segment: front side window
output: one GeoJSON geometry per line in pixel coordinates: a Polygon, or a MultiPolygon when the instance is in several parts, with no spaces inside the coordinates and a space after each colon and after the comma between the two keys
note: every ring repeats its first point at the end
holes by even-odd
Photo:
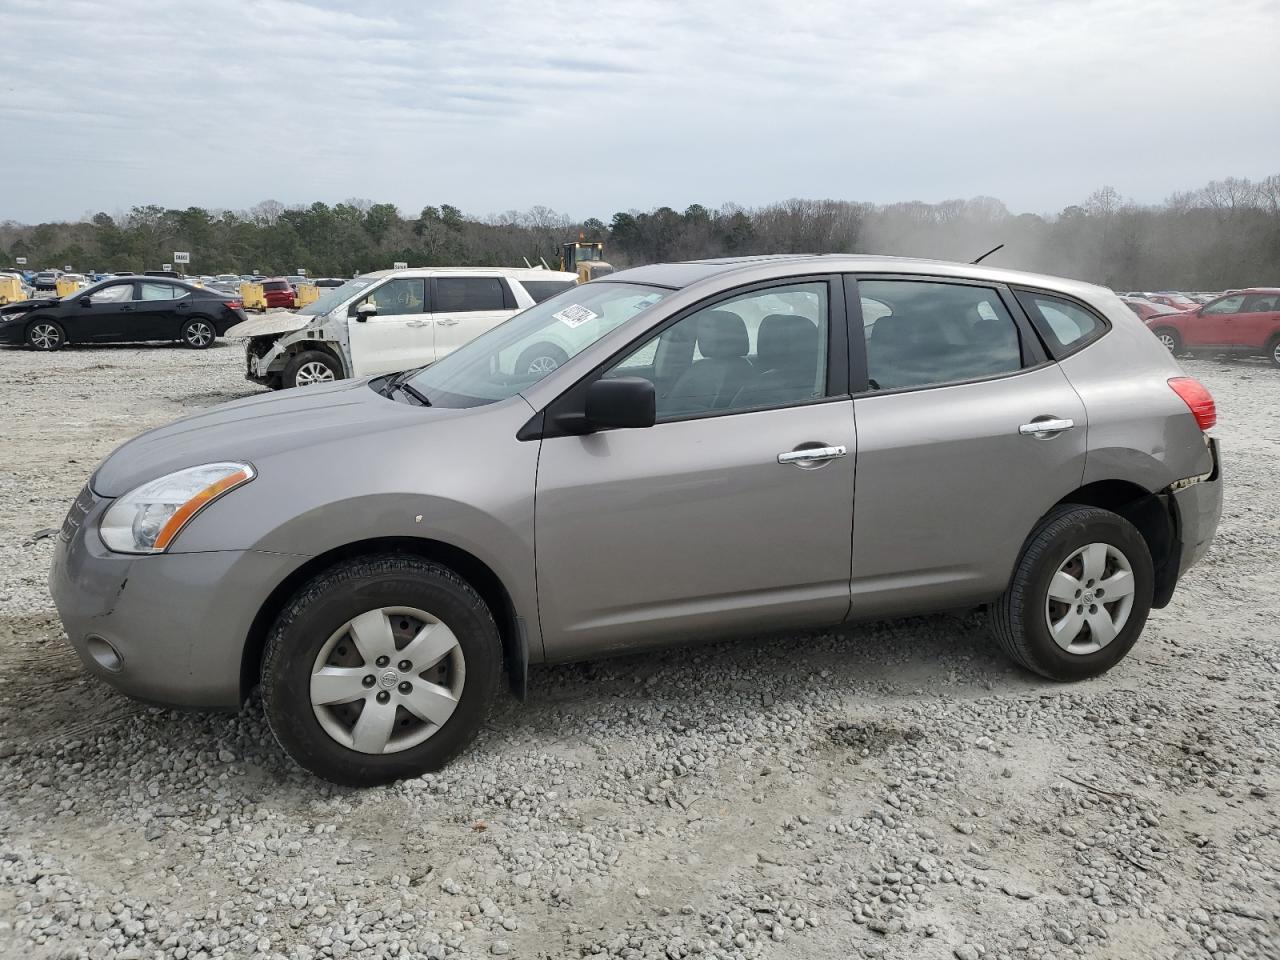
{"type": "Polygon", "coordinates": [[[105,286],[92,291],[91,298],[92,303],[108,303],[125,302],[132,299],[133,283],[125,283],[105,286]]]}
{"type": "Polygon", "coordinates": [[[519,313],[415,374],[410,382],[436,406],[471,407],[507,399],[545,378],[557,367],[667,296],[671,290],[642,284],[604,282],[575,287],[519,313]],[[529,363],[530,358],[553,356],[559,361],[554,365],[529,363]]]}
{"type": "Polygon", "coordinates": [[[1226,297],[1205,306],[1202,310],[1202,315],[1230,315],[1240,312],[1245,298],[1243,294],[1226,297]]]}
{"type": "Polygon", "coordinates": [[[661,420],[708,413],[733,412],[803,403],[826,395],[828,320],[827,283],[812,281],[743,294],[687,316],[655,336],[606,371],[605,377],[636,376],[653,381],[657,397],[657,419],[661,420]]]}
{"type": "Polygon", "coordinates": [[[1040,335],[1049,345],[1053,354],[1058,357],[1081,346],[1105,332],[1105,326],[1099,318],[1081,306],[1065,299],[1031,291],[1020,290],[1015,293],[1040,335]]]}
{"type": "Polygon", "coordinates": [[[144,282],[139,285],[140,289],[139,299],[143,301],[151,301],[172,300],[184,295],[186,291],[168,284],[144,282]]]}
{"type": "Polygon", "coordinates": [[[422,278],[393,278],[375,289],[362,301],[374,304],[379,315],[393,315],[419,313],[424,312],[426,303],[426,280],[422,278]]]}
{"type": "Polygon", "coordinates": [[[994,289],[978,286],[906,280],[863,280],[858,283],[860,296],[883,303],[891,312],[878,318],[865,334],[869,385],[872,390],[893,390],[984,378],[1015,372],[1022,367],[1019,329],[994,289]]]}
{"type": "Polygon", "coordinates": [[[443,313],[493,311],[505,310],[501,280],[496,277],[437,277],[436,282],[436,292],[437,300],[433,312],[443,313]]]}

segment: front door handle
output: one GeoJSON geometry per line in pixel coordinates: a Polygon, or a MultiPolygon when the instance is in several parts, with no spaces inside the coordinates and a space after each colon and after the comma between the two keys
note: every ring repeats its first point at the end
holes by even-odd
{"type": "Polygon", "coordinates": [[[1067,430],[1072,429],[1075,425],[1073,420],[1046,417],[1036,419],[1029,423],[1022,424],[1019,428],[1019,434],[1026,436],[1030,436],[1040,439],[1046,439],[1054,437],[1067,430]]]}
{"type": "Polygon", "coordinates": [[[453,326],[458,324],[459,320],[455,318],[443,318],[435,321],[438,324],[442,326],[453,326]]]}
{"type": "Polygon", "coordinates": [[[796,449],[778,454],[777,459],[778,464],[795,464],[802,467],[847,456],[847,448],[843,445],[812,447],[796,449]]]}

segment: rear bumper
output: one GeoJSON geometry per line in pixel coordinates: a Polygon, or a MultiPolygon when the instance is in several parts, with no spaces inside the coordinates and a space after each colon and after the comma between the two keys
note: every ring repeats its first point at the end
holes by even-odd
{"type": "Polygon", "coordinates": [[[1208,442],[1213,464],[1209,473],[1199,478],[1191,478],[1175,485],[1170,497],[1175,515],[1179,553],[1179,579],[1207,553],[1219,524],[1223,503],[1223,489],[1218,442],[1215,438],[1209,438],[1208,442]]]}

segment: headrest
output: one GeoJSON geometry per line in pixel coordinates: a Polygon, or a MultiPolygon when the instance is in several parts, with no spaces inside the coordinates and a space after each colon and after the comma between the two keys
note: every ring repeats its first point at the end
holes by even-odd
{"type": "Polygon", "coordinates": [[[745,324],[741,317],[734,313],[722,310],[709,310],[702,315],[698,327],[697,346],[704,358],[729,358],[746,357],[750,348],[749,339],[745,324]]]}
{"type": "Polygon", "coordinates": [[[796,367],[814,368],[817,363],[819,331],[813,321],[801,315],[789,314],[766,315],[758,329],[756,354],[759,367],[765,370],[796,367]]]}

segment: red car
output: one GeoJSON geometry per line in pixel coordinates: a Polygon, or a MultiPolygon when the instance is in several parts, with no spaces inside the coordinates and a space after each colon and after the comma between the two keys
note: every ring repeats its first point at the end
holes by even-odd
{"type": "Polygon", "coordinates": [[[1172,353],[1190,351],[1231,352],[1253,355],[1264,354],[1276,365],[1280,367],[1280,288],[1252,288],[1222,296],[1194,309],[1183,312],[1158,315],[1145,320],[1148,327],[1172,353]]]}
{"type": "Polygon", "coordinates": [[[286,278],[279,277],[266,279],[262,282],[264,297],[268,308],[282,307],[292,310],[295,306],[295,291],[286,278]]]}
{"type": "Polygon", "coordinates": [[[1194,300],[1182,294],[1176,293],[1150,293],[1144,298],[1152,302],[1165,305],[1181,311],[1192,310],[1200,305],[1194,300]]]}
{"type": "Polygon", "coordinates": [[[1121,297],[1122,301],[1142,320],[1145,321],[1154,316],[1158,316],[1181,312],[1178,308],[1171,307],[1164,304],[1158,304],[1144,298],[1130,297],[1121,297]]]}

